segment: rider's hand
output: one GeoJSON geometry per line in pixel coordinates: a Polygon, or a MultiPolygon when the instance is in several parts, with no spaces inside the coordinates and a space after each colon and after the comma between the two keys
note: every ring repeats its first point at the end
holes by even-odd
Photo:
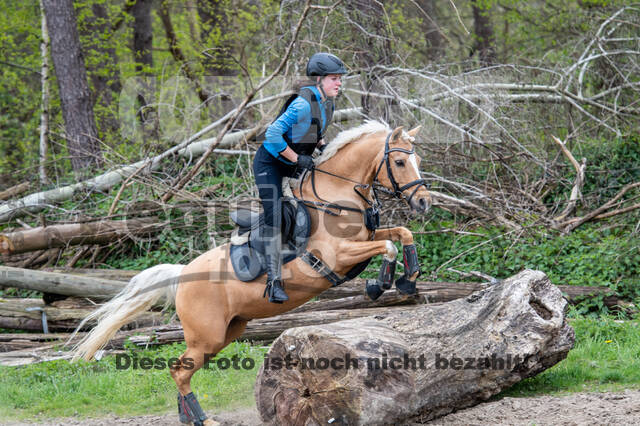
{"type": "Polygon", "coordinates": [[[300,155],[299,154],[298,159],[296,164],[298,169],[306,170],[310,170],[314,167],[314,163],[312,157],[307,155],[300,155]]]}

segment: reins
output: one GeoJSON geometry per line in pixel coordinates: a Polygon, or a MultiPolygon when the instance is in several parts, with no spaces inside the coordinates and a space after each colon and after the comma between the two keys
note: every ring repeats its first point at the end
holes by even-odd
{"type": "Polygon", "coordinates": [[[385,150],[384,155],[377,169],[372,185],[359,182],[349,178],[335,174],[331,172],[313,167],[310,172],[312,189],[314,196],[321,202],[310,200],[304,200],[302,197],[302,186],[309,171],[305,170],[300,180],[300,192],[301,198],[296,200],[310,207],[327,213],[334,216],[340,215],[328,209],[351,211],[359,213],[366,217],[370,215],[378,216],[380,203],[377,194],[375,184],[381,185],[378,180],[378,176],[384,164],[386,164],[387,173],[393,189],[392,192],[383,187],[379,190],[390,194],[398,198],[405,198],[403,191],[416,185],[416,187],[407,200],[410,203],[417,190],[422,186],[427,187],[425,179],[417,179],[400,187],[393,174],[391,167],[389,154],[392,152],[401,152],[411,155],[415,153],[415,149],[409,150],[401,148],[390,148],[389,143],[392,132],[387,135],[385,142],[385,150]],[[325,200],[319,196],[316,190],[315,179],[315,172],[317,171],[356,184],[353,188],[357,195],[363,199],[370,207],[365,210],[335,203],[325,200]],[[369,200],[359,189],[366,190],[372,188],[372,200],[369,200]]]}

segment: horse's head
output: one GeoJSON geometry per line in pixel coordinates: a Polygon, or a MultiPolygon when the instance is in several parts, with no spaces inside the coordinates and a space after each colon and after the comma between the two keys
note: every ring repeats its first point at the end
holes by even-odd
{"type": "Polygon", "coordinates": [[[401,197],[407,200],[412,210],[425,213],[430,207],[432,199],[420,174],[419,167],[421,159],[414,151],[413,143],[421,125],[407,132],[403,131],[403,127],[398,127],[386,136],[385,149],[376,174],[379,183],[394,193],[397,197],[401,197]]]}

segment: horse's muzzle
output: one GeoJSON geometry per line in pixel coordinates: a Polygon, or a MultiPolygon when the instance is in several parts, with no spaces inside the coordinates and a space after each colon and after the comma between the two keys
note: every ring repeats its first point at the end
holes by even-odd
{"type": "Polygon", "coordinates": [[[429,210],[431,206],[431,202],[430,198],[426,197],[422,197],[418,198],[416,197],[411,200],[410,207],[415,211],[421,213],[425,213],[429,210]]]}

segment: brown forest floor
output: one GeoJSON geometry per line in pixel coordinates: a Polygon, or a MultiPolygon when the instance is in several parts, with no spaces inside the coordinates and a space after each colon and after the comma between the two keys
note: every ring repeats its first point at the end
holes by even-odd
{"type": "MultiPolygon", "coordinates": [[[[627,390],[619,393],[576,393],[564,396],[546,396],[523,398],[515,398],[507,397],[499,400],[481,404],[440,418],[426,423],[411,423],[412,426],[424,424],[437,425],[565,425],[640,424],[640,390],[627,390]]],[[[111,417],[92,419],[63,418],[37,424],[45,426],[56,425],[65,426],[90,424],[99,426],[114,425],[179,425],[177,413],[130,417],[111,417]]],[[[247,408],[217,414],[212,417],[225,426],[238,425],[253,426],[262,425],[256,408],[247,408]]],[[[19,423],[3,423],[12,426],[25,425],[34,423],[19,423]]]]}

